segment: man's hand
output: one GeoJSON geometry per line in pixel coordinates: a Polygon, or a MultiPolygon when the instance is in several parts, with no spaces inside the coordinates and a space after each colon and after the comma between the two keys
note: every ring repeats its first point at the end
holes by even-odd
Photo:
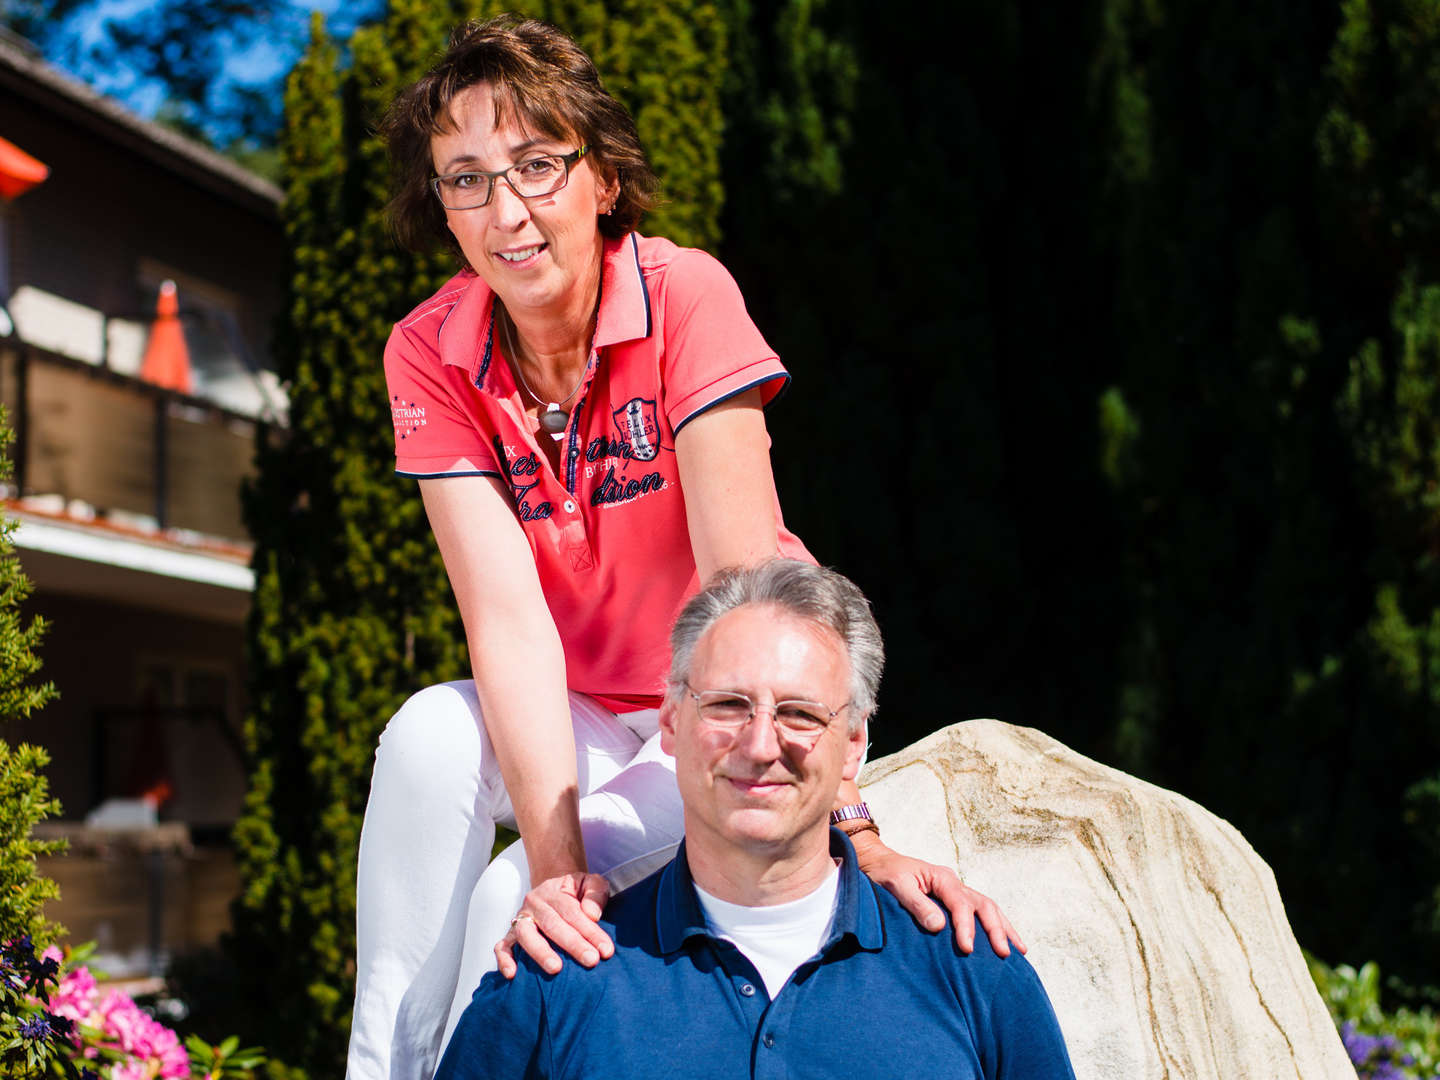
{"type": "Polygon", "coordinates": [[[603,958],[609,958],[615,949],[611,940],[597,924],[609,895],[609,884],[598,874],[575,872],[546,880],[533,888],[526,896],[509,932],[494,948],[498,969],[506,979],[513,978],[517,970],[512,948],[517,944],[548,973],[558,973],[564,963],[551,942],[584,966],[593,967],[603,958]]]}
{"type": "Polygon", "coordinates": [[[974,942],[974,920],[978,916],[996,954],[1004,958],[1010,954],[1010,940],[1023,954],[1027,948],[1004,914],[993,901],[965,885],[952,870],[900,854],[890,849],[871,833],[862,833],[854,839],[859,867],[875,882],[883,886],[895,896],[922,928],[932,933],[940,931],[944,924],[943,913],[929,896],[937,898],[949,911],[957,945],[962,953],[971,953],[974,942]]]}

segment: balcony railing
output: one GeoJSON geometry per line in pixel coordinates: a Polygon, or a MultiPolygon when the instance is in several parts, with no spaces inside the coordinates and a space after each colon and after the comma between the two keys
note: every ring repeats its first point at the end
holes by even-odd
{"type": "Polygon", "coordinates": [[[194,396],[182,394],[11,338],[0,342],[0,394],[16,436],[14,481],[22,497],[51,496],[73,513],[77,505],[100,515],[162,530],[188,530],[216,538],[244,539],[239,494],[242,480],[252,473],[256,441],[276,435],[273,426],[194,396]]]}

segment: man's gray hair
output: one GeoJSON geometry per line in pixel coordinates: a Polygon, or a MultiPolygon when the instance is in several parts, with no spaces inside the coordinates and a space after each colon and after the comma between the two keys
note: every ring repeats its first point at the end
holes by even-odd
{"type": "Polygon", "coordinates": [[[831,630],[845,643],[851,670],[850,731],[856,731],[874,710],[885,657],[881,634],[865,597],[856,585],[840,573],[797,560],[777,558],[746,568],[721,570],[707,586],[689,600],[678,617],[671,632],[672,655],[668,693],[676,701],[685,691],[695,648],[702,637],[722,616],[749,604],[771,605],[831,630]]]}

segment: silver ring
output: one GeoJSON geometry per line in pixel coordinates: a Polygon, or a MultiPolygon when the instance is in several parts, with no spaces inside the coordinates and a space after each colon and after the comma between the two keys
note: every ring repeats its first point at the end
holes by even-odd
{"type": "Polygon", "coordinates": [[[525,911],[521,911],[512,919],[510,925],[513,930],[522,919],[527,920],[533,923],[535,922],[534,916],[530,913],[525,911]]]}

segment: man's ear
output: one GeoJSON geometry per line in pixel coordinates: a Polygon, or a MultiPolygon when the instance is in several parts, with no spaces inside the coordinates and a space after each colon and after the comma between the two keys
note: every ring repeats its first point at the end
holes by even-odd
{"type": "Polygon", "coordinates": [[[668,755],[674,756],[676,733],[677,707],[673,696],[667,694],[662,703],[659,715],[659,730],[662,750],[668,755]]]}
{"type": "Polygon", "coordinates": [[[848,781],[854,780],[857,776],[864,756],[868,738],[868,713],[866,721],[861,723],[859,730],[848,735],[846,749],[846,757],[842,774],[842,779],[848,781]]]}

